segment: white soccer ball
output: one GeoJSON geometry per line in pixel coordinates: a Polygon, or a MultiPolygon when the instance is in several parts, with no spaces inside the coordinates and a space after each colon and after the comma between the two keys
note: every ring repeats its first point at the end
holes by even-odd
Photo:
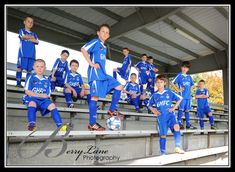
{"type": "Polygon", "coordinates": [[[107,119],[106,123],[107,127],[111,130],[119,130],[121,127],[121,121],[119,117],[115,116],[112,117],[107,119]]]}
{"type": "Polygon", "coordinates": [[[127,94],[122,92],[120,98],[123,102],[124,101],[127,99],[127,94]]]}
{"type": "Polygon", "coordinates": [[[150,91],[146,91],[146,95],[147,97],[151,97],[152,95],[152,93],[150,91]]]}

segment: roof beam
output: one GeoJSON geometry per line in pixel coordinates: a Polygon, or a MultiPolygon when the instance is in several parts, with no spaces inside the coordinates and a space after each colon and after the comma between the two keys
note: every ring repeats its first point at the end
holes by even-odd
{"type": "Polygon", "coordinates": [[[174,29],[177,28],[181,30],[194,38],[200,41],[200,43],[214,52],[220,51],[219,50],[205,41],[196,35],[191,32],[187,30],[183,27],[181,26],[169,19],[164,19],[163,21],[174,28],[174,29]]]}
{"type": "Polygon", "coordinates": [[[87,27],[96,31],[98,27],[99,26],[95,24],[87,21],[83,19],[73,15],[67,12],[66,12],[63,10],[53,7],[38,7],[44,10],[54,14],[63,18],[67,19],[76,23],[78,23],[87,27]]]}
{"type": "Polygon", "coordinates": [[[141,8],[136,12],[132,14],[127,17],[123,18],[120,22],[115,23],[111,28],[111,34],[112,38],[110,38],[110,40],[114,40],[119,38],[131,31],[138,30],[149,25],[151,25],[160,21],[167,17],[172,15],[178,11],[180,10],[180,8],[170,7],[162,8],[164,7],[145,7],[141,8]],[[141,18],[140,16],[141,13],[141,18]]]}
{"type": "Polygon", "coordinates": [[[123,17],[105,8],[101,7],[92,7],[94,6],[90,7],[92,9],[96,11],[109,17],[117,21],[119,21],[123,19],[123,17]]]}
{"type": "Polygon", "coordinates": [[[153,52],[153,53],[161,56],[167,59],[171,60],[175,62],[179,63],[183,62],[181,60],[177,58],[172,56],[160,51],[150,47],[138,42],[123,36],[123,37],[118,38],[120,39],[120,40],[136,46],[139,47],[140,47],[148,51],[153,52]]]}
{"type": "Polygon", "coordinates": [[[216,10],[223,16],[227,19],[228,19],[228,11],[227,11],[222,7],[215,7],[216,10]]]}
{"type": "Polygon", "coordinates": [[[177,44],[157,34],[146,28],[143,28],[139,30],[141,32],[158,40],[160,40],[160,41],[169,45],[186,53],[196,58],[198,58],[201,56],[197,54],[177,44]]]}
{"type": "Polygon", "coordinates": [[[176,13],[177,16],[186,21],[191,25],[195,27],[195,28],[199,30],[203,33],[205,34],[213,40],[220,44],[221,45],[225,48],[227,49],[227,44],[219,38],[204,27],[195,21],[194,20],[183,13],[179,11],[179,12],[176,13]]]}

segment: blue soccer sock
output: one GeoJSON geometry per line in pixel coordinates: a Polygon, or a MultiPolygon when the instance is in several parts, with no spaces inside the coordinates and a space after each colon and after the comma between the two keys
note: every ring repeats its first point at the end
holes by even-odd
{"type": "Polygon", "coordinates": [[[71,93],[65,93],[65,97],[67,105],[68,108],[71,104],[72,102],[72,97],[71,93]]]}
{"type": "Polygon", "coordinates": [[[36,107],[28,107],[28,115],[27,113],[28,118],[28,122],[31,123],[35,123],[36,121],[36,107]]]}
{"type": "Polygon", "coordinates": [[[91,95],[89,93],[87,96],[87,100],[88,106],[91,100],[91,95]]]}
{"type": "Polygon", "coordinates": [[[56,107],[55,109],[54,109],[51,111],[52,117],[57,127],[60,127],[62,124],[62,120],[60,115],[56,107]]]}
{"type": "Polygon", "coordinates": [[[165,154],[166,152],[166,138],[163,138],[161,136],[159,142],[160,140],[160,148],[161,154],[165,154]]]}
{"type": "Polygon", "coordinates": [[[143,100],[148,112],[150,112],[150,110],[148,106],[147,107],[148,103],[148,100],[146,98],[143,100]]]}
{"type": "Polygon", "coordinates": [[[18,70],[16,73],[16,77],[17,85],[20,85],[21,83],[22,75],[22,71],[19,72],[18,70]]]}
{"type": "Polygon", "coordinates": [[[135,106],[136,110],[137,110],[141,109],[139,107],[139,98],[137,97],[133,99],[132,98],[133,103],[135,106]]]}
{"type": "Polygon", "coordinates": [[[112,100],[111,105],[109,109],[111,112],[115,112],[114,111],[117,107],[119,99],[120,99],[121,94],[121,90],[114,90],[114,92],[112,96],[112,100]]]}
{"type": "Polygon", "coordinates": [[[186,126],[188,126],[189,128],[190,124],[190,116],[189,112],[185,112],[185,113],[186,126]]]}
{"type": "Polygon", "coordinates": [[[143,85],[141,83],[140,88],[140,93],[142,96],[143,92],[143,85]]]}
{"type": "Polygon", "coordinates": [[[92,125],[96,123],[97,114],[96,116],[97,108],[97,101],[93,100],[90,100],[89,107],[89,116],[90,114],[89,119],[89,124],[92,125]]]}
{"type": "Polygon", "coordinates": [[[178,119],[179,125],[183,126],[181,125],[183,125],[182,122],[182,117],[183,111],[182,110],[178,110],[178,119]]]}
{"type": "Polygon", "coordinates": [[[113,73],[113,78],[117,79],[117,72],[115,70],[113,73]]]}
{"type": "Polygon", "coordinates": [[[54,81],[50,81],[51,83],[51,91],[54,91],[55,90],[56,82],[54,81]]]}
{"type": "Polygon", "coordinates": [[[203,129],[204,129],[204,121],[205,120],[201,119],[199,121],[200,128],[203,129]]]}
{"type": "Polygon", "coordinates": [[[180,131],[174,131],[174,135],[175,147],[180,147],[181,146],[180,142],[181,140],[181,136],[180,131]]]}
{"type": "Polygon", "coordinates": [[[213,116],[209,116],[209,121],[211,126],[215,125],[214,124],[214,117],[213,116]]]}

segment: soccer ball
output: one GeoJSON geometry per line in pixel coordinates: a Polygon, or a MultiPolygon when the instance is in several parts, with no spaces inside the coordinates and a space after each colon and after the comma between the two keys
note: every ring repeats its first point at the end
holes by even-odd
{"type": "Polygon", "coordinates": [[[112,117],[107,119],[106,123],[107,127],[111,130],[119,130],[121,127],[121,121],[119,117],[115,116],[112,117]]]}
{"type": "Polygon", "coordinates": [[[123,101],[125,101],[127,98],[127,94],[125,93],[121,93],[120,99],[123,101]]]}
{"type": "Polygon", "coordinates": [[[152,95],[150,91],[146,91],[146,95],[147,97],[151,97],[151,95],[152,95]]]}

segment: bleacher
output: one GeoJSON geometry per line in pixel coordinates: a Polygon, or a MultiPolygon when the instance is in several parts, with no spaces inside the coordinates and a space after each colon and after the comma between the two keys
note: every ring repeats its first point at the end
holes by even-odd
{"type": "MultiPolygon", "coordinates": [[[[126,164],[139,165],[132,162],[137,159],[154,158],[163,160],[159,156],[159,138],[157,129],[156,117],[151,114],[147,114],[145,109],[143,113],[136,113],[133,107],[129,105],[124,101],[120,101],[119,110],[126,116],[122,121],[121,131],[88,131],[87,127],[88,119],[88,107],[85,100],[80,100],[75,104],[75,108],[67,108],[64,96],[61,92],[52,92],[51,96],[55,102],[62,117],[64,123],[72,123],[72,131],[64,138],[68,144],[68,150],[87,150],[87,145],[93,145],[100,150],[108,150],[108,156],[120,156],[120,159],[104,160],[94,161],[94,159],[85,159],[84,155],[76,159],[77,155],[71,154],[67,152],[56,158],[49,158],[45,157],[44,152],[40,153],[37,157],[28,159],[20,158],[17,153],[18,144],[30,133],[26,131],[27,121],[27,113],[26,108],[22,103],[22,97],[25,91],[21,88],[18,88],[12,85],[7,85],[7,102],[6,106],[7,110],[7,155],[7,162],[11,165],[22,165],[26,164],[37,165],[39,160],[41,164],[50,165],[55,165],[61,162],[61,165],[91,165],[126,164]]],[[[175,161],[164,161],[164,163],[156,163],[152,165],[165,165],[175,163],[180,163],[194,159],[198,159],[215,155],[226,154],[228,149],[229,110],[227,106],[223,106],[211,105],[215,119],[217,130],[211,130],[209,126],[208,118],[204,117],[205,123],[205,130],[182,130],[182,147],[187,153],[175,161]],[[208,150],[207,153],[203,153],[199,150],[208,150]],[[211,147],[214,151],[209,151],[211,147]],[[197,152],[195,157],[195,150],[197,152]]],[[[50,116],[41,117],[37,112],[37,124],[38,130],[28,138],[22,150],[22,154],[27,155],[31,155],[35,153],[55,130],[55,126],[50,116]]],[[[63,133],[58,133],[49,146],[55,154],[60,151],[62,143],[60,139],[63,133]]],[[[174,139],[169,130],[169,135],[167,138],[167,148],[168,158],[172,157],[174,160],[174,139]]],[[[104,126],[107,118],[107,112],[108,104],[102,110],[98,110],[97,121],[104,126]]],[[[198,121],[196,114],[196,105],[195,104],[190,112],[192,124],[199,128],[198,121]]],[[[16,70],[13,64],[7,64],[7,70],[16,70]]],[[[111,99],[105,98],[98,101],[110,103],[111,99]]],[[[15,80],[14,76],[8,75],[6,79],[15,80]]]]}

